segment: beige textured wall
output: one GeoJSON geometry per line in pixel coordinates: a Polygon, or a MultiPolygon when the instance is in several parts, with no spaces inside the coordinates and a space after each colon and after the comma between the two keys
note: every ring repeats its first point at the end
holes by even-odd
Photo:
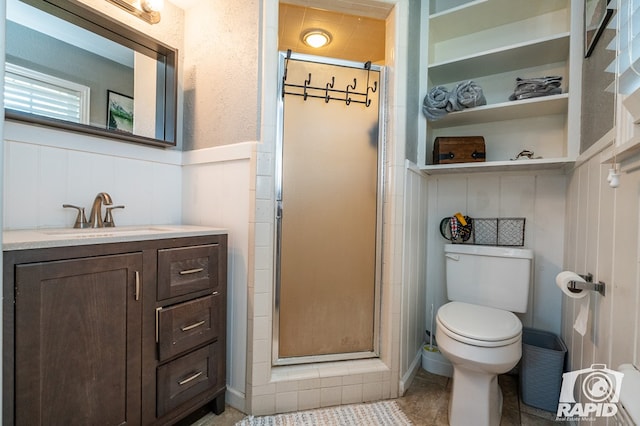
{"type": "Polygon", "coordinates": [[[186,11],[184,79],[184,151],[257,140],[260,120],[260,88],[258,82],[260,71],[260,7],[257,0],[239,0],[235,1],[201,1],[186,11]]]}

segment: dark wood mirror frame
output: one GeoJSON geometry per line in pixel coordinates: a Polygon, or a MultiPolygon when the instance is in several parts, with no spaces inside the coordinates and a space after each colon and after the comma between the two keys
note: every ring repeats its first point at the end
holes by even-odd
{"type": "Polygon", "coordinates": [[[156,116],[162,117],[162,122],[156,125],[157,134],[163,135],[163,138],[153,138],[87,125],[69,122],[17,111],[5,108],[5,119],[18,121],[102,137],[162,147],[176,146],[177,86],[177,71],[178,51],[110,17],[99,13],[76,0],[19,0],[101,36],[158,60],[158,72],[164,76],[164,96],[156,100],[156,116]]]}

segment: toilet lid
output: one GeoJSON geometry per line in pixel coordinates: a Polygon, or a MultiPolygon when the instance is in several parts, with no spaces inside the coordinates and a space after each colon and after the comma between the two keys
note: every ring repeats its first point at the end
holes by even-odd
{"type": "Polygon", "coordinates": [[[493,342],[503,341],[519,336],[522,330],[522,325],[519,319],[511,312],[493,308],[476,305],[460,302],[451,302],[442,306],[438,311],[438,318],[440,323],[450,331],[458,335],[471,339],[480,341],[493,342]]]}

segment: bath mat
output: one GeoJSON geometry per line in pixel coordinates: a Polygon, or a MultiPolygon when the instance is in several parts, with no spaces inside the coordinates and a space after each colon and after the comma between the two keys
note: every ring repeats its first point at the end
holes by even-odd
{"type": "Polygon", "coordinates": [[[239,422],[234,426],[360,426],[364,425],[371,426],[403,426],[412,424],[400,409],[395,401],[383,401],[374,403],[348,405],[268,416],[255,417],[250,415],[239,422]]]}

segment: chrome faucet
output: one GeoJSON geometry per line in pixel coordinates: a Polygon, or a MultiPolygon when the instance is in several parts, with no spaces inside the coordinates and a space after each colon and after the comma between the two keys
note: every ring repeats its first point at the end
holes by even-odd
{"type": "Polygon", "coordinates": [[[91,228],[100,228],[104,227],[102,216],[102,205],[112,205],[112,200],[109,194],[105,192],[101,192],[96,195],[94,200],[90,214],[89,220],[89,224],[91,228]]]}

